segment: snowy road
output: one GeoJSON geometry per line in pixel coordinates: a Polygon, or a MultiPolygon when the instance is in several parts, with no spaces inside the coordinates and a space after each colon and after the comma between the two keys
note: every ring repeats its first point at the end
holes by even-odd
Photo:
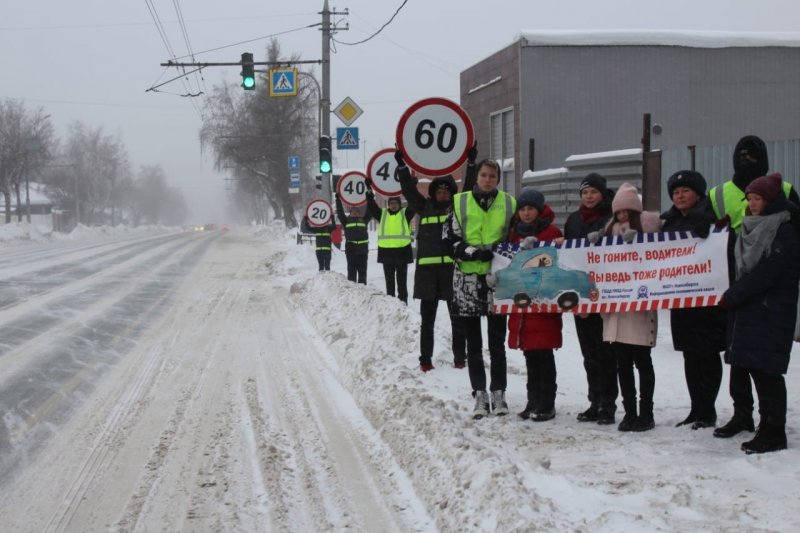
{"type": "Polygon", "coordinates": [[[125,531],[243,531],[340,529],[398,531],[433,529],[432,522],[386,446],[337,379],[336,361],[312,331],[303,313],[290,307],[285,278],[273,274],[283,252],[263,249],[263,242],[245,234],[174,234],[91,245],[9,251],[0,259],[0,369],[0,398],[6,430],[0,437],[0,463],[2,467],[0,523],[12,531],[79,531],[111,529],[125,531]]]}

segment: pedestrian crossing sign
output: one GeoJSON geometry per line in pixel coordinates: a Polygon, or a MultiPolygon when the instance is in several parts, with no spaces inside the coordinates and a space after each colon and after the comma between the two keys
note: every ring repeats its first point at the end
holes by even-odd
{"type": "Polygon", "coordinates": [[[337,147],[336,145],[337,150],[345,150],[349,149],[356,150],[359,148],[359,135],[357,127],[348,127],[344,128],[337,128],[336,131],[337,147]]]}
{"type": "Polygon", "coordinates": [[[270,69],[269,73],[270,85],[270,96],[296,96],[298,91],[297,82],[297,68],[285,68],[283,69],[270,69]]]}

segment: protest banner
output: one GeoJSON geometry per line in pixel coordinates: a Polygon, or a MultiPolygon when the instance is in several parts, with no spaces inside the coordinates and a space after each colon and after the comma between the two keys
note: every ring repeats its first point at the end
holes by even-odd
{"type": "Polygon", "coordinates": [[[537,242],[531,250],[520,250],[518,245],[502,244],[496,247],[491,271],[495,279],[493,308],[495,312],[503,314],[541,312],[612,313],[715,305],[728,286],[727,245],[728,236],[727,229],[715,229],[705,240],[683,232],[639,234],[628,244],[620,237],[603,237],[594,245],[585,238],[568,240],[558,247],[549,242],[537,242]]]}

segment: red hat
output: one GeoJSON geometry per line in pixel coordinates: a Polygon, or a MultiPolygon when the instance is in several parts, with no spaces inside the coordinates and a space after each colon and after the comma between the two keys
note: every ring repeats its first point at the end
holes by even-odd
{"type": "Polygon", "coordinates": [[[780,173],[775,173],[760,177],[754,180],[746,187],[745,194],[754,193],[762,197],[767,203],[773,203],[781,192],[782,186],[782,177],[780,173]]]}

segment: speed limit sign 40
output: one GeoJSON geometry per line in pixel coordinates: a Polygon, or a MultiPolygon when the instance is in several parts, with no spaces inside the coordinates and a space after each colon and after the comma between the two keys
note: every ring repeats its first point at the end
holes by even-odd
{"type": "Polygon", "coordinates": [[[397,126],[396,137],[397,146],[403,153],[408,166],[425,175],[438,176],[449,174],[458,168],[466,161],[468,149],[473,145],[474,139],[473,125],[466,112],[456,103],[443,98],[428,98],[413,104],[402,116],[397,126]]]}
{"type": "Polygon", "coordinates": [[[374,189],[382,195],[390,197],[401,195],[401,188],[397,172],[397,163],[394,157],[395,149],[383,149],[376,153],[370,160],[367,169],[367,173],[374,189]]]}
{"type": "Polygon", "coordinates": [[[321,199],[315,199],[308,203],[305,212],[308,222],[311,227],[322,227],[327,225],[332,220],[333,210],[329,202],[321,199]]]}
{"type": "Polygon", "coordinates": [[[367,175],[357,171],[353,171],[345,174],[340,178],[337,184],[337,192],[342,202],[350,206],[357,207],[366,204],[366,189],[367,175]]]}

